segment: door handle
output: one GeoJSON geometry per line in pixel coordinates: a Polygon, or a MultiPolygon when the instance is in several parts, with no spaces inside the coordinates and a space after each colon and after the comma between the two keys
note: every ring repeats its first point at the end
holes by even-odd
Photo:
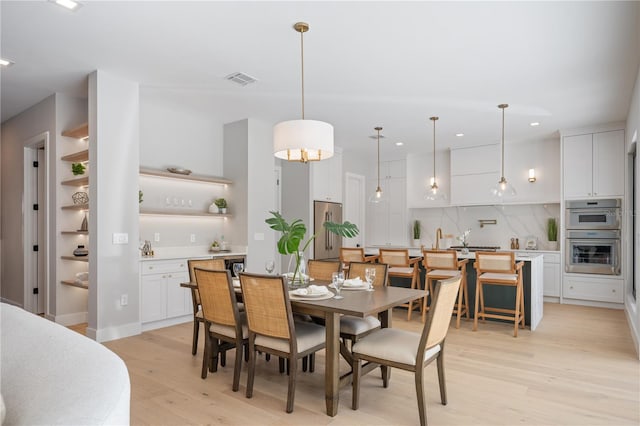
{"type": "MultiPolygon", "coordinates": [[[[331,251],[332,249],[333,251],[333,233],[329,233],[330,241],[329,239],[330,245],[329,247],[331,251]]],[[[330,219],[331,223],[333,221],[332,217],[333,215],[331,211],[329,214],[330,219]]]]}
{"type": "MultiPolygon", "coordinates": [[[[324,230],[325,236],[325,250],[329,250],[329,238],[330,238],[328,229],[325,226],[325,232],[324,230]]],[[[325,222],[328,222],[329,220],[329,211],[325,212],[325,222]]]]}

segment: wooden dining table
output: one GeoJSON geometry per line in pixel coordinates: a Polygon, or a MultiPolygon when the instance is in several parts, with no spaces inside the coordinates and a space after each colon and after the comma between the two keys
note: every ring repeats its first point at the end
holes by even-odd
{"type": "MultiPolygon", "coordinates": [[[[350,382],[350,377],[343,377],[341,382],[339,369],[341,349],[340,338],[340,318],[343,314],[362,318],[369,316],[376,316],[380,319],[382,328],[392,327],[392,308],[424,296],[424,290],[420,290],[400,287],[386,286],[377,288],[373,291],[355,290],[342,290],[343,299],[299,300],[293,296],[290,300],[293,312],[324,318],[326,330],[325,393],[326,413],[330,416],[334,417],[338,413],[340,384],[350,382]]],[[[195,287],[196,283],[184,283],[180,286],[191,288],[195,287]]],[[[329,282],[315,281],[314,285],[327,285],[329,282]]]]}

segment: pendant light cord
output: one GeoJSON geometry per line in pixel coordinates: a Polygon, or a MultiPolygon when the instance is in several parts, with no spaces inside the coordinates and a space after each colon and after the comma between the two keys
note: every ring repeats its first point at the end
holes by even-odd
{"type": "Polygon", "coordinates": [[[377,132],[377,180],[377,184],[378,190],[380,187],[380,143],[379,145],[380,139],[380,132],[381,128],[376,128],[377,132]]]}
{"type": "Polygon", "coordinates": [[[433,177],[434,181],[433,184],[436,184],[436,152],[435,135],[435,130],[437,117],[432,117],[433,125],[433,177]]]}
{"type": "Polygon", "coordinates": [[[502,144],[501,163],[501,178],[504,178],[504,121],[505,107],[503,107],[502,110],[502,144]]]}
{"type": "Polygon", "coordinates": [[[302,96],[301,100],[302,104],[302,117],[303,121],[305,119],[304,94],[304,44],[303,37],[304,31],[300,31],[301,39],[301,77],[302,75],[301,82],[302,96]]]}

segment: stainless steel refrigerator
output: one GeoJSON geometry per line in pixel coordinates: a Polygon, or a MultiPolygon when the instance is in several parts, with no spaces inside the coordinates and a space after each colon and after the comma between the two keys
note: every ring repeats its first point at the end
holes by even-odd
{"type": "Polygon", "coordinates": [[[323,223],[327,221],[339,223],[342,223],[342,204],[329,202],[314,201],[314,231],[317,235],[314,241],[314,259],[338,259],[340,255],[340,248],[342,244],[342,237],[328,231],[323,227],[323,223]]]}

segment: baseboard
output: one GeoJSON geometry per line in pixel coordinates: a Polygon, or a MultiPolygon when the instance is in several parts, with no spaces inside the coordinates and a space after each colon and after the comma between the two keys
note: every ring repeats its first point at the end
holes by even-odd
{"type": "Polygon", "coordinates": [[[546,303],[560,303],[560,298],[558,297],[548,296],[544,296],[543,298],[543,302],[546,303]]]}
{"type": "Polygon", "coordinates": [[[84,323],[88,322],[88,312],[79,312],[75,313],[60,315],[55,315],[53,318],[54,322],[64,326],[67,326],[84,323]]]}
{"type": "Polygon", "coordinates": [[[193,314],[183,316],[162,320],[152,322],[144,323],[141,326],[143,332],[160,328],[167,327],[175,325],[193,321],[193,314]]]}
{"type": "Polygon", "coordinates": [[[141,324],[138,322],[134,322],[118,326],[102,328],[102,329],[87,328],[86,335],[98,342],[105,342],[141,334],[141,324]]]}
{"type": "Polygon", "coordinates": [[[637,327],[636,321],[637,317],[636,307],[630,304],[628,300],[625,304],[625,314],[634,344],[634,348],[639,359],[640,359],[640,331],[637,327]],[[635,313],[635,318],[631,315],[635,313]]]}
{"type": "Polygon", "coordinates": [[[7,299],[2,297],[0,300],[2,303],[6,303],[20,308],[24,309],[23,305],[12,300],[7,299]]]}
{"type": "Polygon", "coordinates": [[[612,309],[624,309],[624,304],[620,303],[601,302],[584,300],[563,298],[563,304],[567,304],[576,305],[596,307],[612,309]]]}

